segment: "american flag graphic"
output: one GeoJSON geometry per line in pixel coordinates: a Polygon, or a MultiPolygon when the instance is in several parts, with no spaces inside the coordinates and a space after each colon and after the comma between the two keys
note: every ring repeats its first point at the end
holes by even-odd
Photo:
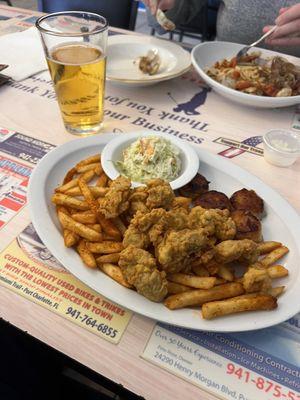
{"type": "MultiPolygon", "coordinates": [[[[233,158],[245,152],[247,150],[240,149],[233,147],[229,147],[231,148],[222,151],[218,153],[218,154],[228,158],[233,158]]],[[[262,136],[256,136],[248,138],[241,142],[241,144],[244,144],[253,147],[255,147],[262,143],[262,136]]]]}

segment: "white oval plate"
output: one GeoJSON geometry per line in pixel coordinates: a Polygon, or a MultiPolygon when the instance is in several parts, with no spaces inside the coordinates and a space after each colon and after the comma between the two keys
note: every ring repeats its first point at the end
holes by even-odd
{"type": "MultiPolygon", "coordinates": [[[[227,42],[208,42],[202,43],[193,48],[192,53],[192,63],[195,68],[203,80],[219,94],[237,103],[259,108],[274,108],[285,107],[295,105],[300,103],[300,96],[280,97],[278,98],[274,97],[260,96],[243,93],[225,86],[211,78],[205,73],[206,69],[214,65],[215,62],[226,58],[229,59],[235,56],[237,53],[244,45],[227,42]]],[[[254,47],[250,52],[255,50],[262,51],[262,58],[281,56],[285,58],[294,64],[300,66],[300,59],[295,57],[272,51],[254,47]]]]}
{"type": "Polygon", "coordinates": [[[96,291],[113,301],[139,314],[167,323],[198,330],[230,332],[254,330],[271,326],[288,319],[300,311],[299,295],[300,283],[299,261],[300,257],[300,218],[296,211],[279,194],[249,173],[221,157],[195,147],[200,159],[200,171],[211,183],[210,187],[224,192],[228,195],[244,187],[254,189],[265,201],[267,215],[263,221],[263,231],[264,239],[280,241],[289,247],[290,253],[280,262],[290,270],[290,276],[281,280],[276,280],[276,285],[286,285],[286,291],[279,299],[279,305],[278,310],[253,312],[228,316],[209,321],[203,320],[199,309],[185,309],[173,311],[168,310],[163,304],[152,302],[135,292],[121,286],[100,271],[90,269],[84,266],[78,255],[74,250],[65,247],[54,207],[51,202],[51,197],[55,188],[61,183],[66,172],[79,161],[84,158],[102,151],[104,145],[118,134],[104,134],[75,140],[67,143],[53,150],[41,160],[35,169],[30,179],[28,198],[31,218],[34,226],[41,239],[53,255],[76,277],[96,291]]]}
{"type": "MultiPolygon", "coordinates": [[[[180,157],[182,165],[180,175],[174,180],[169,183],[174,191],[175,190],[183,186],[192,180],[197,173],[199,166],[199,158],[193,147],[187,143],[177,138],[167,134],[158,132],[152,133],[148,131],[142,131],[140,132],[133,132],[120,135],[107,143],[103,150],[101,157],[101,161],[103,169],[110,179],[116,179],[120,174],[119,170],[115,167],[115,162],[123,160],[123,151],[131,145],[135,141],[142,137],[157,136],[167,139],[180,150],[180,157]]],[[[132,182],[132,187],[142,186],[143,184],[139,182],[132,182]]]]}
{"type": "Polygon", "coordinates": [[[124,35],[113,35],[108,38],[107,61],[107,65],[106,76],[109,81],[128,85],[143,86],[154,84],[166,80],[177,77],[189,70],[191,66],[191,58],[190,53],[177,44],[166,40],[158,39],[152,36],[124,35]],[[154,75],[148,75],[141,72],[138,66],[138,62],[134,63],[140,57],[146,55],[148,51],[154,48],[158,50],[159,55],[161,59],[161,65],[158,72],[154,75]]]}

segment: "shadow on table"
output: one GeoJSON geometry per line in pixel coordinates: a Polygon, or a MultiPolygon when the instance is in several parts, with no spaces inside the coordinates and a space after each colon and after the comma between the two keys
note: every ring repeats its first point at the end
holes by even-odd
{"type": "Polygon", "coordinates": [[[122,387],[95,373],[82,365],[51,348],[27,334],[17,329],[0,318],[0,339],[1,347],[0,370],[0,400],[64,400],[81,398],[85,400],[137,400],[142,398],[136,396],[122,387]]]}

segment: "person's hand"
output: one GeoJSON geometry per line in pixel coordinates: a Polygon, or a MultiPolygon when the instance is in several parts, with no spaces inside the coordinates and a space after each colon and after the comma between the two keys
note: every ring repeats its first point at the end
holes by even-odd
{"type": "Polygon", "coordinates": [[[154,15],[156,14],[158,8],[162,10],[167,10],[173,8],[175,3],[175,0],[143,0],[143,2],[146,6],[150,8],[151,13],[154,15]]]}
{"type": "MultiPolygon", "coordinates": [[[[275,21],[275,22],[278,27],[275,31],[270,37],[266,39],[266,43],[270,45],[287,46],[300,46],[300,4],[298,4],[293,6],[285,8],[280,8],[279,15],[275,21]]],[[[267,26],[262,29],[265,33],[272,28],[271,26],[267,26]]]]}

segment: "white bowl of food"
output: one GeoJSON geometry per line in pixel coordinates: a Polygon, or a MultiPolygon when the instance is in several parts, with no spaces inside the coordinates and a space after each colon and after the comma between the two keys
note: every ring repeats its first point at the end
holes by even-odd
{"type": "Polygon", "coordinates": [[[192,63],[195,68],[203,80],[214,90],[221,95],[231,100],[240,104],[261,108],[274,108],[292,106],[300,103],[300,59],[295,57],[268,50],[253,47],[249,52],[250,55],[256,52],[262,53],[257,59],[252,62],[244,62],[245,65],[234,66],[234,62],[225,69],[221,62],[225,59],[231,60],[244,45],[227,42],[215,42],[207,42],[197,45],[192,52],[192,63]],[[291,81],[290,83],[291,76],[287,73],[283,78],[280,78],[281,84],[276,83],[277,74],[272,66],[272,61],[276,57],[280,57],[293,64],[295,72],[297,84],[293,83],[293,87],[298,84],[298,89],[290,91],[291,81]],[[262,78],[262,68],[267,71],[266,78],[262,78]],[[244,85],[240,83],[237,90],[236,86],[239,81],[246,81],[244,85]],[[219,62],[219,67],[215,67],[215,62],[219,62]]]}
{"type": "Polygon", "coordinates": [[[116,179],[119,175],[123,175],[131,179],[133,187],[137,187],[142,185],[150,179],[160,178],[168,181],[174,191],[175,190],[187,184],[196,174],[199,168],[199,158],[193,147],[185,142],[170,135],[153,132],[135,132],[121,135],[111,140],[104,148],[101,155],[101,161],[104,171],[110,179],[116,179]]]}

